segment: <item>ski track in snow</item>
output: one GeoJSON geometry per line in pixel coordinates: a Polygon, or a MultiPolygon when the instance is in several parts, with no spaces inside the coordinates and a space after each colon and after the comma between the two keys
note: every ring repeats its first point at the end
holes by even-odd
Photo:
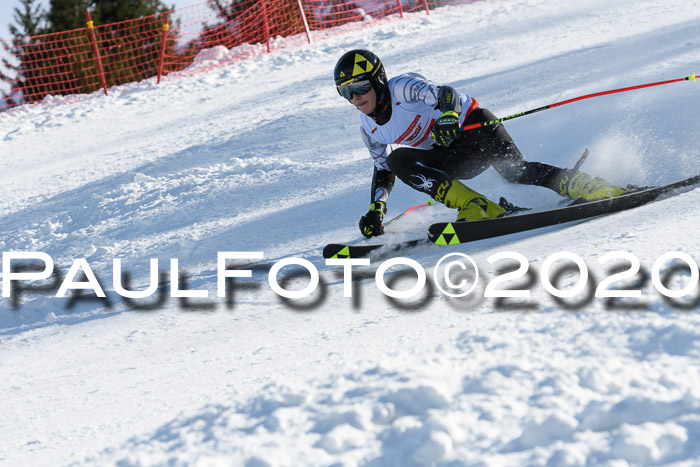
{"type": "MultiPolygon", "coordinates": [[[[96,93],[75,104],[24,108],[0,115],[0,243],[3,251],[42,251],[51,255],[64,274],[75,258],[86,258],[107,291],[109,302],[60,299],[47,292],[23,294],[20,307],[12,311],[8,298],[0,301],[0,463],[6,465],[467,465],[474,466],[695,465],[700,463],[700,322],[696,309],[675,309],[647,282],[635,308],[612,308],[599,298],[579,309],[557,302],[536,283],[529,299],[509,299],[504,306],[478,296],[503,263],[489,264],[487,257],[508,250],[525,254],[535,274],[549,255],[566,250],[581,256],[598,282],[609,273],[598,258],[613,251],[633,252],[647,272],[665,251],[683,251],[698,261],[699,188],[644,207],[574,225],[477,242],[451,249],[423,245],[407,254],[431,272],[439,259],[452,250],[470,254],[479,265],[483,280],[472,298],[451,299],[433,290],[408,307],[385,298],[373,281],[382,256],[358,271],[353,298],[343,298],[342,271],[325,266],[320,252],[325,243],[357,240],[357,221],[366,208],[372,167],[359,137],[358,113],[335,93],[330,76],[337,57],[350,48],[371,48],[381,57],[390,75],[412,70],[472,94],[483,106],[503,116],[588,93],[699,73],[700,1],[640,0],[602,1],[486,0],[424,13],[202,72],[113,88],[106,97],[96,93]],[[138,288],[148,286],[148,259],[158,258],[160,271],[167,272],[170,258],[178,258],[189,288],[209,290],[210,299],[192,299],[189,307],[169,297],[150,311],[135,311],[112,290],[112,262],[119,257],[138,288]],[[283,302],[267,285],[267,272],[276,259],[307,258],[320,270],[325,286],[300,304],[283,302]],[[263,251],[263,261],[242,261],[253,268],[252,280],[239,279],[232,307],[216,297],[216,258],[219,251],[263,251]]],[[[592,151],[583,169],[617,183],[662,184],[697,173],[700,136],[696,117],[700,102],[697,84],[685,82],[583,101],[508,122],[508,129],[527,158],[571,167],[586,146],[592,151]]],[[[556,204],[560,199],[548,190],[506,184],[491,168],[468,184],[493,198],[504,196],[520,205],[540,208],[556,204]]],[[[420,238],[430,221],[455,215],[440,205],[411,214],[387,229],[386,241],[420,238]]],[[[388,219],[427,198],[398,183],[388,203],[388,219]]],[[[572,286],[577,276],[563,275],[560,287],[572,286]]],[[[305,277],[289,285],[303,288],[305,277]]]]}

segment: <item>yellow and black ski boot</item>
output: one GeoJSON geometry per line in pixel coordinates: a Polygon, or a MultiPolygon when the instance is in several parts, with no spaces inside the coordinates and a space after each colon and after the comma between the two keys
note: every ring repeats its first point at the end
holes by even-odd
{"type": "Polygon", "coordinates": [[[442,203],[449,208],[455,208],[459,210],[457,221],[477,220],[495,218],[503,215],[508,211],[499,205],[489,200],[483,195],[471,189],[458,180],[454,179],[452,180],[443,182],[437,188],[434,196],[435,200],[442,203]]]}
{"type": "Polygon", "coordinates": [[[576,172],[565,170],[559,178],[555,189],[559,194],[577,200],[591,201],[596,200],[615,197],[625,194],[631,191],[630,189],[613,185],[601,178],[591,176],[581,172],[576,172]]]}

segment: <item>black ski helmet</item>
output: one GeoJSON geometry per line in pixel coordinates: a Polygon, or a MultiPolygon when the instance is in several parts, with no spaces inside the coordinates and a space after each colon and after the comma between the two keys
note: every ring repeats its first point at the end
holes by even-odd
{"type": "Polygon", "coordinates": [[[382,63],[378,57],[370,51],[362,49],[354,49],[343,54],[336,64],[334,71],[334,78],[337,89],[340,95],[339,85],[348,84],[355,81],[369,80],[372,86],[375,90],[378,96],[382,95],[387,83],[386,74],[382,63]]]}

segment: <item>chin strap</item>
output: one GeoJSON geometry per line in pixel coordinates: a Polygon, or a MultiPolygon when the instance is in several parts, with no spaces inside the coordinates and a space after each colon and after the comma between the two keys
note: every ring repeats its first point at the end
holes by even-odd
{"type": "Polygon", "coordinates": [[[390,94],[387,86],[384,86],[381,95],[378,93],[378,98],[377,105],[374,111],[368,115],[372,118],[380,125],[386,124],[390,120],[392,113],[390,94]]]}

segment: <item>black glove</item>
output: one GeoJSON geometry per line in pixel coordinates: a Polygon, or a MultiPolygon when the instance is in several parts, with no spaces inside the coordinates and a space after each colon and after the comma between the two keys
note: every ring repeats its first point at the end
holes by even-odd
{"type": "Polygon", "coordinates": [[[435,142],[441,146],[448,147],[456,140],[459,138],[461,129],[459,119],[459,113],[449,110],[444,112],[441,117],[437,119],[432,129],[431,136],[435,142]]]}
{"type": "Polygon", "coordinates": [[[384,228],[382,224],[384,216],[386,212],[386,203],[382,201],[376,201],[370,205],[368,213],[363,216],[360,220],[359,225],[360,230],[365,237],[379,236],[384,234],[384,228]]]}

